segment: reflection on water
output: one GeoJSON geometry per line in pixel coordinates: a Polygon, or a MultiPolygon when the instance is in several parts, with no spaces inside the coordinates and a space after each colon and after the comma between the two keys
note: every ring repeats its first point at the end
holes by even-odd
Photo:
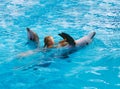
{"type": "MultiPolygon", "coordinates": [[[[41,88],[50,89],[56,88],[63,89],[105,89],[120,89],[120,66],[119,68],[120,62],[120,46],[119,42],[120,38],[120,11],[119,6],[120,0],[85,0],[87,1],[79,0],[21,0],[1,0],[0,7],[0,71],[0,89],[21,89],[19,88],[28,89],[37,89],[41,88]],[[61,32],[66,32],[71,35],[72,35],[75,40],[87,34],[92,31],[96,31],[96,36],[92,43],[88,46],[80,50],[75,53],[71,54],[67,60],[71,60],[71,62],[66,61],[66,59],[57,58],[51,57],[52,63],[49,67],[37,67],[37,70],[30,69],[26,71],[22,71],[22,69],[37,63],[43,59],[47,60],[49,53],[46,54],[41,52],[21,59],[15,57],[20,53],[25,52],[34,48],[24,44],[27,42],[27,38],[26,27],[30,28],[38,34],[40,39],[40,46],[43,47],[43,38],[47,35],[52,35],[57,43],[61,39],[57,34],[61,32]]],[[[56,54],[60,54],[57,51],[56,54]]],[[[55,51],[50,51],[53,52],[55,51]]]]}

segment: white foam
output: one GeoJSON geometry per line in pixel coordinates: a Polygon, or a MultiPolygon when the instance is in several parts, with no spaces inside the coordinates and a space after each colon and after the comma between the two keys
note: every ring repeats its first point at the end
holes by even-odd
{"type": "Polygon", "coordinates": [[[0,20],[0,25],[4,28],[8,27],[7,26],[5,21],[3,19],[1,22],[0,20]]]}
{"type": "Polygon", "coordinates": [[[91,82],[96,82],[103,83],[108,85],[109,83],[103,80],[99,79],[89,79],[91,80],[87,80],[91,82]]]}
{"type": "Polygon", "coordinates": [[[54,21],[53,20],[53,24],[60,26],[64,27],[62,28],[66,28],[70,27],[70,22],[68,22],[64,19],[58,19],[54,21]]]}
{"type": "Polygon", "coordinates": [[[120,1],[118,0],[103,0],[103,2],[110,3],[118,3],[120,1]]]}
{"type": "Polygon", "coordinates": [[[90,0],[86,0],[82,1],[84,0],[79,0],[78,3],[81,4],[90,5],[91,6],[95,4],[94,1],[90,0]]]}
{"type": "Polygon", "coordinates": [[[83,87],[83,89],[97,89],[99,88],[93,87],[83,87]]]}
{"type": "Polygon", "coordinates": [[[14,5],[8,5],[7,8],[9,11],[9,15],[14,16],[23,16],[24,14],[24,8],[19,8],[18,6],[14,5]]]}
{"type": "Polygon", "coordinates": [[[75,17],[77,17],[81,15],[81,13],[75,10],[67,10],[63,12],[65,13],[63,14],[75,17]]]}
{"type": "Polygon", "coordinates": [[[11,4],[17,5],[15,4],[17,4],[29,7],[30,6],[32,6],[40,3],[39,2],[38,0],[11,0],[11,4]]]}
{"type": "Polygon", "coordinates": [[[104,70],[109,70],[105,67],[99,66],[97,67],[90,67],[90,70],[87,70],[86,73],[91,73],[96,75],[100,75],[102,74],[97,71],[104,70]]]}

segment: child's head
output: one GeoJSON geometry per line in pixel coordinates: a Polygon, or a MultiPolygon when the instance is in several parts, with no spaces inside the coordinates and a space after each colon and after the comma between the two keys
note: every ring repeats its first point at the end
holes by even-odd
{"type": "Polygon", "coordinates": [[[50,48],[53,47],[54,43],[54,40],[52,36],[46,36],[44,39],[44,47],[50,48]]]}

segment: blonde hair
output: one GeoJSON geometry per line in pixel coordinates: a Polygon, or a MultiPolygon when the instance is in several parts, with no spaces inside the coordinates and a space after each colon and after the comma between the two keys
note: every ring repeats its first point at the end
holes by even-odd
{"type": "Polygon", "coordinates": [[[44,39],[44,48],[49,46],[48,42],[52,41],[50,40],[54,41],[53,37],[51,36],[46,36],[44,39]]]}

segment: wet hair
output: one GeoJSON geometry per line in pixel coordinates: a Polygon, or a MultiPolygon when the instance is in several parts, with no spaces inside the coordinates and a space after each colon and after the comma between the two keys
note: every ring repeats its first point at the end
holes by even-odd
{"type": "Polygon", "coordinates": [[[49,38],[53,37],[51,36],[46,36],[44,39],[44,49],[47,45],[48,47],[49,38]]]}

